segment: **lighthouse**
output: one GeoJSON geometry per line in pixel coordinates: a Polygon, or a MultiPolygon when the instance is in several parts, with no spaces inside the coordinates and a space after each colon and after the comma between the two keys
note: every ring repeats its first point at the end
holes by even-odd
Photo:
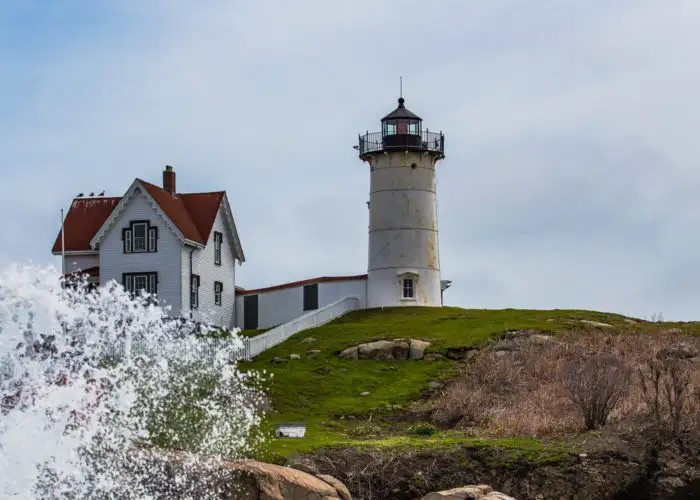
{"type": "Polygon", "coordinates": [[[444,136],[442,132],[431,132],[423,127],[421,118],[406,108],[404,97],[399,97],[397,108],[381,119],[381,131],[359,135],[359,158],[369,165],[370,177],[367,307],[416,306],[442,306],[436,197],[436,163],[444,157],[444,136]]]}

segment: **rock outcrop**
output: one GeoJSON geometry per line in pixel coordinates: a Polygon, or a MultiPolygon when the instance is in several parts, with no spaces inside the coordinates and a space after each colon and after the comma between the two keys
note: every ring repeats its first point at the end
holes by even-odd
{"type": "Polygon", "coordinates": [[[680,343],[668,346],[660,350],[656,355],[657,359],[664,360],[686,360],[696,358],[700,353],[697,348],[686,343],[680,343]]]}
{"type": "Polygon", "coordinates": [[[317,475],[293,468],[253,461],[230,462],[177,452],[138,450],[132,453],[130,462],[127,466],[127,476],[139,483],[139,489],[158,498],[192,498],[198,496],[209,499],[234,500],[351,500],[351,496],[347,488],[336,478],[326,475],[317,475]]]}
{"type": "Polygon", "coordinates": [[[478,485],[474,486],[467,486],[444,491],[431,493],[423,497],[421,500],[515,500],[515,499],[502,493],[493,491],[491,487],[487,485],[478,485]]]}
{"type": "Polygon", "coordinates": [[[340,353],[341,359],[354,360],[398,361],[402,361],[410,359],[415,360],[422,360],[425,356],[425,350],[431,345],[429,342],[412,339],[392,339],[390,340],[380,340],[362,344],[346,349],[340,353]]]}

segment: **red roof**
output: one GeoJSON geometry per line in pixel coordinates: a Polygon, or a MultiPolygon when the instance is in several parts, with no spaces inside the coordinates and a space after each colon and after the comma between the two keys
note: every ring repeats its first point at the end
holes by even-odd
{"type": "Polygon", "coordinates": [[[184,235],[186,239],[206,245],[210,235],[224,192],[198,193],[179,193],[172,195],[160,187],[142,180],[138,179],[150,195],[184,235]]]}
{"type": "MultiPolygon", "coordinates": [[[[207,193],[179,193],[173,195],[156,185],[137,179],[167,216],[183,234],[186,239],[205,245],[209,238],[219,208],[224,195],[224,191],[207,193]]],[[[66,251],[91,251],[90,242],[102,226],[122,197],[113,198],[96,198],[74,199],[64,222],[66,237],[66,251]]],[[[53,247],[52,252],[57,253],[61,252],[61,234],[60,230],[53,247]]]]}
{"type": "Polygon", "coordinates": [[[238,295],[247,295],[275,291],[309,284],[325,282],[350,281],[355,280],[367,280],[367,274],[362,275],[342,276],[336,276],[320,277],[298,281],[262,288],[248,290],[244,289],[236,290],[238,295]]]}
{"type": "MultiPolygon", "coordinates": [[[[107,198],[92,198],[74,199],[64,221],[66,251],[91,251],[90,241],[109,216],[121,198],[116,196],[107,198]]],[[[61,230],[58,235],[52,248],[52,252],[61,252],[61,230]]]]}

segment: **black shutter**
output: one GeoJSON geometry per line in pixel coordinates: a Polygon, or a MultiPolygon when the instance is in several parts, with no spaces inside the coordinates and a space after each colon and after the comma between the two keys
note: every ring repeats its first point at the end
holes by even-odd
{"type": "Polygon", "coordinates": [[[124,228],[123,227],[122,231],[123,253],[127,253],[129,252],[129,248],[128,250],[127,245],[126,232],[130,229],[124,228]]]}
{"type": "Polygon", "coordinates": [[[318,309],[318,304],[319,300],[318,293],[318,282],[313,284],[304,286],[303,291],[303,311],[309,311],[318,309]]]}
{"type": "MultiPolygon", "coordinates": [[[[159,234],[158,231],[158,227],[152,227],[148,230],[153,232],[154,233],[153,244],[153,248],[149,248],[150,253],[151,252],[157,252],[159,234]]],[[[149,246],[150,244],[150,233],[149,235],[149,246]]]]}
{"type": "Polygon", "coordinates": [[[157,294],[157,292],[158,274],[154,272],[155,273],[149,273],[148,280],[148,284],[149,292],[153,294],[157,294]]]}

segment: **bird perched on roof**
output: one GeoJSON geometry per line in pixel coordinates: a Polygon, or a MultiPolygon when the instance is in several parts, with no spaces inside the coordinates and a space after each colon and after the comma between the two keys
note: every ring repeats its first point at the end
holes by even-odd
{"type": "Polygon", "coordinates": [[[97,195],[99,196],[104,196],[105,194],[105,190],[104,190],[97,195]]]}
{"type": "Polygon", "coordinates": [[[75,197],[80,198],[84,196],[84,193],[80,193],[75,197]]]}

